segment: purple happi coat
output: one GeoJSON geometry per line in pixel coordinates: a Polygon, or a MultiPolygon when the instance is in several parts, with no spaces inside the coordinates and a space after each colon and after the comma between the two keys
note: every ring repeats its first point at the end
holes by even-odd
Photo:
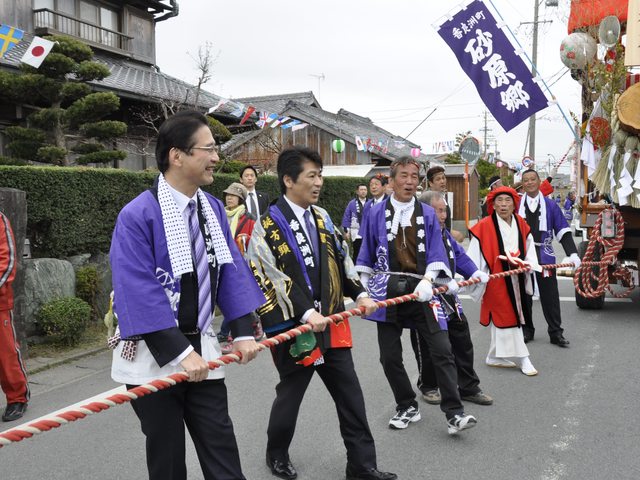
{"type": "MultiPolygon", "coordinates": [[[[114,309],[117,315],[121,336],[125,338],[166,329],[176,327],[180,296],[180,277],[173,274],[171,266],[161,211],[158,201],[151,191],[145,191],[123,208],[118,217],[114,231],[111,249],[113,284],[115,296],[114,309]]],[[[220,264],[217,270],[217,288],[214,294],[215,301],[226,321],[231,321],[253,312],[264,303],[265,299],[248,266],[238,250],[232,236],[222,203],[211,195],[205,194],[220,225],[234,262],[220,264]]]]}
{"type": "MultiPolygon", "coordinates": [[[[356,263],[356,270],[360,272],[369,273],[371,276],[368,287],[371,298],[378,301],[387,299],[387,288],[389,280],[389,275],[375,273],[390,271],[389,244],[386,220],[386,210],[391,208],[391,201],[388,199],[373,206],[368,214],[364,217],[360,233],[362,237],[362,245],[356,263]]],[[[418,222],[421,218],[418,231],[424,228],[424,238],[417,238],[418,255],[425,255],[426,272],[416,272],[424,275],[427,271],[434,272],[432,276],[437,277],[439,272],[443,272],[447,281],[442,280],[444,284],[452,278],[453,273],[449,270],[449,264],[441,235],[441,228],[433,208],[426,204],[416,200],[416,209],[419,203],[422,209],[422,216],[417,218],[418,222]]],[[[386,308],[380,308],[366,318],[375,321],[387,321],[386,308]]]]}

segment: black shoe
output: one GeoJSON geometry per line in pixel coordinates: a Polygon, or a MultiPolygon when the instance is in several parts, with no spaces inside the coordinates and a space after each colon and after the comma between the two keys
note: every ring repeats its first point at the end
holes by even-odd
{"type": "Polygon", "coordinates": [[[397,480],[397,475],[389,472],[381,472],[374,468],[362,471],[358,473],[353,472],[351,467],[347,466],[346,471],[346,480],[397,480]]]}
{"type": "Polygon", "coordinates": [[[561,335],[559,336],[550,338],[550,343],[556,345],[563,348],[567,348],[569,346],[570,342],[567,340],[561,335]]]}
{"type": "Polygon", "coordinates": [[[22,417],[26,411],[27,407],[27,402],[17,402],[15,403],[10,403],[7,405],[1,420],[5,422],[14,421],[22,417]]]}
{"type": "Polygon", "coordinates": [[[524,343],[526,344],[532,341],[533,339],[533,335],[530,335],[524,334],[524,343]]]}
{"type": "Polygon", "coordinates": [[[291,462],[288,458],[284,461],[274,459],[267,453],[266,457],[266,461],[267,465],[270,469],[273,475],[286,480],[293,480],[297,478],[297,473],[294,467],[291,462]]]}

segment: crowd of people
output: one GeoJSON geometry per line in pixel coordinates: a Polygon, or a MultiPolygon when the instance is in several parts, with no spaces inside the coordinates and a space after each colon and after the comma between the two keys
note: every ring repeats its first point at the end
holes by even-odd
{"type": "Polygon", "coordinates": [[[365,400],[351,356],[352,337],[348,319],[333,323],[326,317],[345,309],[344,297],[352,298],[376,328],[381,366],[397,407],[390,413],[389,428],[402,430],[421,419],[419,401],[403,362],[402,335],[408,329],[418,368],[417,387],[423,401],[440,405],[448,433],[454,435],[477,425],[477,418],[466,411],[462,401],[491,406],[493,398],[481,390],[468,321],[459,299],[456,275],[479,280],[470,292],[481,304],[480,323],[490,328],[491,342],[485,361],[489,366],[518,368],[526,375],[537,375],[526,343],[533,340],[532,295],[540,295],[551,343],[567,348],[562,327],[555,274],[542,266],[555,262],[550,241],[558,239],[575,265],[580,265],[562,208],[540,192],[542,181],[533,169],[523,173],[522,195],[494,178],[485,204],[487,216],[471,228],[469,250],[463,249],[464,234],[453,228],[444,168],[435,166],[426,172],[428,191],[421,192],[420,164],[408,156],[392,161],[389,176],[377,175],[357,187],[340,224],[335,224],[326,211],[317,205],[323,184],[321,156],[310,148],[294,146],[281,151],[276,165],[281,195],[271,202],[265,193],[257,191],[258,172],[251,166],[244,167],[238,180],[224,190],[224,204],[199,188],[212,182],[218,149],[202,115],[184,111],[168,119],[159,131],[156,156],[160,174],[154,187],[129,203],[118,216],[111,249],[114,289],[114,307],[119,323],[111,377],[131,387],[176,371],[187,371],[189,383],[132,402],[146,439],[149,476],[153,479],[186,479],[184,425],[189,429],[206,479],[244,479],[228,409],[223,369],[207,370],[207,361],[228,350],[240,351],[243,364],[255,357],[262,334],[270,338],[303,323],[313,329],[270,348],[279,378],[267,428],[266,464],[275,477],[292,480],[298,475],[288,451],[294,439],[298,413],[312,377],[317,373],[335,403],[346,452],[346,479],[396,479],[396,475],[378,468],[375,444],[366,416],[365,400]],[[375,301],[415,293],[417,300],[379,309],[375,301]],[[505,277],[488,284],[491,274],[525,267],[533,273],[505,277]],[[219,332],[215,332],[211,321],[217,309],[224,318],[219,332]],[[446,293],[433,293],[438,286],[446,286],[446,293]]]}
{"type": "MultiPolygon", "coordinates": [[[[121,210],[114,229],[110,254],[118,328],[113,339],[112,378],[130,388],[176,372],[186,372],[189,381],[131,402],[145,437],[149,479],[186,479],[185,424],[192,438],[205,479],[244,479],[228,405],[224,368],[209,370],[207,362],[231,350],[239,352],[243,365],[259,353],[258,339],[272,337],[303,323],[313,329],[270,348],[279,379],[268,422],[265,461],[273,476],[289,480],[298,478],[289,450],[294,438],[298,413],[311,380],[316,372],[334,400],[346,453],[346,479],[393,480],[398,476],[378,468],[374,437],[368,424],[364,398],[351,353],[353,342],[348,319],[332,322],[327,316],[345,310],[344,297],[353,298],[377,332],[380,362],[396,407],[389,415],[389,428],[401,430],[421,420],[420,405],[403,361],[402,336],[408,330],[418,369],[417,389],[424,402],[440,405],[448,433],[454,435],[477,425],[477,418],[466,411],[463,401],[490,406],[494,399],[480,388],[468,319],[459,300],[458,276],[480,282],[468,290],[481,303],[480,323],[490,329],[491,343],[485,361],[488,366],[518,368],[526,376],[537,375],[526,344],[533,339],[532,296],[540,296],[551,344],[568,347],[562,328],[555,273],[543,266],[555,262],[551,241],[557,239],[575,266],[580,264],[565,215],[555,201],[541,194],[541,179],[533,169],[523,173],[523,194],[493,178],[486,202],[486,216],[470,229],[469,249],[462,248],[466,236],[453,228],[444,168],[435,166],[426,172],[428,190],[421,192],[421,165],[409,155],[392,161],[389,176],[377,175],[358,187],[339,225],[317,204],[323,184],[321,156],[310,148],[294,146],[281,151],[276,165],[281,196],[272,201],[256,188],[259,173],[250,165],[224,190],[222,202],[200,188],[212,183],[219,154],[205,117],[194,111],[181,111],[165,121],[159,131],[155,156],[160,173],[153,187],[139,195],[121,210]],[[417,300],[379,309],[376,301],[414,293],[417,300]],[[524,268],[533,272],[490,281],[490,274],[524,268]],[[216,312],[224,318],[218,332],[214,327],[216,312]],[[446,293],[433,293],[439,286],[446,286],[446,293]]],[[[13,361],[9,370],[15,382],[5,416],[17,415],[29,399],[13,361]]],[[[0,293],[4,293],[13,274],[10,266],[0,271],[0,293]]],[[[0,248],[12,248],[7,235],[0,237],[0,248]]],[[[11,305],[2,302],[0,312],[6,318],[11,305]]],[[[7,385],[3,352],[2,386],[7,385]]]]}

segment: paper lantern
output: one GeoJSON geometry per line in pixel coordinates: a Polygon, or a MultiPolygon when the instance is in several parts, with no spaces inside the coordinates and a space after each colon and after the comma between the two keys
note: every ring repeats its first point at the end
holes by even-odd
{"type": "Polygon", "coordinates": [[[597,48],[596,40],[589,34],[582,32],[576,32],[565,37],[560,46],[560,58],[564,65],[571,69],[581,69],[592,63],[596,56],[597,48]]]}
{"type": "Polygon", "coordinates": [[[415,158],[419,157],[421,153],[421,149],[419,148],[412,148],[410,152],[411,156],[415,158]]]}
{"type": "Polygon", "coordinates": [[[343,152],[345,148],[345,141],[341,139],[337,139],[332,141],[332,148],[334,152],[339,153],[343,152]]]}
{"type": "Polygon", "coordinates": [[[497,161],[496,163],[496,167],[499,168],[501,168],[503,166],[503,162],[501,161],[497,161]]]}

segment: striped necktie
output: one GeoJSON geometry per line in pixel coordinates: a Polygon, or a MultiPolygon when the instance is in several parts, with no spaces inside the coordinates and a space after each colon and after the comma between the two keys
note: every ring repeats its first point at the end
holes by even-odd
{"type": "Polygon", "coordinates": [[[308,210],[306,210],[303,215],[305,222],[305,224],[314,255],[317,261],[319,257],[319,250],[318,235],[314,223],[311,218],[311,212],[308,210]]]}
{"type": "Polygon", "coordinates": [[[208,326],[211,316],[211,282],[208,262],[204,239],[200,230],[200,226],[195,200],[190,200],[189,205],[190,213],[189,217],[190,233],[192,244],[192,252],[197,274],[198,292],[198,326],[201,332],[208,326]]]}

